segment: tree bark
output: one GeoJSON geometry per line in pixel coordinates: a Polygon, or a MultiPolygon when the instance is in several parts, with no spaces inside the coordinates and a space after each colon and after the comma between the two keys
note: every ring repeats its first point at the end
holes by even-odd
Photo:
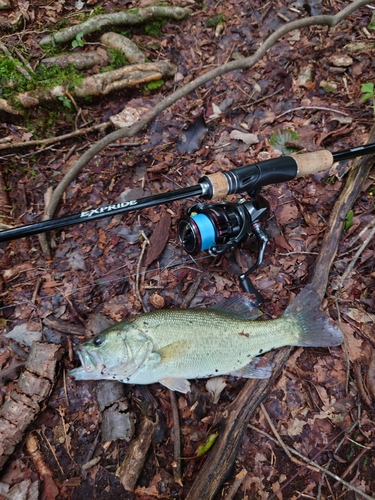
{"type": "Polygon", "coordinates": [[[25,431],[35,418],[40,411],[40,407],[49,395],[52,389],[54,381],[60,346],[53,344],[35,342],[32,346],[26,365],[25,370],[21,375],[15,389],[10,394],[0,409],[0,470],[13,452],[16,446],[22,439],[25,431]]]}

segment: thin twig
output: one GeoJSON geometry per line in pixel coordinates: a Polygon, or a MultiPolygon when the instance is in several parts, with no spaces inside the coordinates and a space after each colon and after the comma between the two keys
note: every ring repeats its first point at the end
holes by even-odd
{"type": "MultiPolygon", "coordinates": [[[[338,452],[343,444],[348,438],[348,437],[359,424],[359,419],[357,419],[346,432],[336,447],[336,448],[333,452],[333,456],[337,455],[338,452]]],[[[328,487],[331,493],[333,498],[334,498],[331,485],[328,480],[326,473],[327,472],[323,472],[322,477],[322,481],[319,482],[317,500],[321,500],[321,491],[323,480],[325,480],[328,487]]],[[[332,462],[332,458],[330,458],[325,466],[325,471],[329,470],[330,467],[332,462]]]]}
{"type": "Polygon", "coordinates": [[[87,134],[91,132],[99,130],[100,131],[106,129],[113,124],[109,121],[102,123],[98,124],[88,127],[76,130],[73,132],[59,136],[38,140],[33,140],[21,142],[0,144],[0,150],[7,149],[16,149],[34,146],[54,144],[70,138],[76,137],[87,134]]]}
{"type": "MultiPolygon", "coordinates": [[[[347,344],[345,335],[343,335],[343,344],[346,362],[346,385],[345,390],[347,395],[349,391],[350,369],[350,359],[348,346],[347,344]]],[[[337,298],[337,293],[335,299],[335,303],[337,314],[337,319],[338,325],[341,331],[343,331],[341,319],[341,314],[337,298]]]]}
{"type": "Polygon", "coordinates": [[[302,110],[318,110],[332,112],[346,116],[349,116],[348,113],[340,111],[334,108],[330,108],[317,106],[299,106],[301,107],[292,108],[286,111],[275,117],[275,121],[276,120],[285,115],[291,113],[302,110]]]}
{"type": "Polygon", "coordinates": [[[372,400],[369,394],[362,378],[361,369],[361,364],[358,359],[354,363],[354,369],[353,367],[354,376],[359,395],[366,404],[371,408],[372,404],[372,400]]]}
{"type": "Polygon", "coordinates": [[[224,500],[233,500],[239,488],[247,475],[247,471],[244,467],[235,477],[234,481],[231,486],[224,500]]]}
{"type": "Polygon", "coordinates": [[[358,249],[343,275],[342,276],[340,282],[340,287],[342,287],[344,283],[352,271],[356,262],[367,246],[375,235],[375,219],[368,224],[368,229],[372,226],[374,226],[370,232],[367,237],[363,242],[359,249],[358,249]]]}
{"type": "Polygon", "coordinates": [[[180,430],[180,426],[178,408],[176,395],[174,391],[169,390],[170,401],[171,405],[173,422],[173,432],[174,454],[174,460],[172,464],[174,478],[175,482],[182,486],[181,459],[181,451],[180,430]]]}
{"type": "MultiPolygon", "coordinates": [[[[353,239],[349,244],[350,247],[353,247],[356,243],[356,242],[362,238],[362,237],[366,232],[368,230],[375,224],[375,219],[372,219],[353,239]]],[[[360,246],[357,247],[352,249],[351,251],[357,250],[360,246]]],[[[369,179],[371,179],[371,176],[369,176],[369,179]]],[[[340,255],[340,256],[341,257],[343,254],[340,255]]]]}
{"type": "MultiPolygon", "coordinates": [[[[305,463],[312,465],[321,471],[333,478],[337,480],[337,482],[343,485],[350,490],[353,491],[367,500],[374,500],[374,498],[368,495],[354,486],[342,479],[340,477],[326,469],[307,457],[306,457],[293,448],[286,445],[290,452],[295,455],[302,459],[305,463]]],[[[248,427],[266,437],[272,441],[278,444],[277,440],[267,433],[248,423],[248,427]]]]}
{"type": "MultiPolygon", "coordinates": [[[[370,450],[372,449],[370,448],[363,448],[355,458],[349,465],[342,474],[342,479],[345,478],[352,469],[358,462],[363,456],[366,453],[370,450]]],[[[332,487],[336,489],[339,483],[337,480],[336,483],[332,487]]]]}
{"type": "Polygon", "coordinates": [[[193,299],[200,285],[201,281],[203,277],[203,274],[201,274],[196,277],[194,282],[191,285],[182,302],[181,303],[181,308],[184,309],[190,307],[191,302],[193,299]]]}
{"type": "Polygon", "coordinates": [[[40,277],[38,277],[36,282],[33,294],[31,300],[32,303],[35,304],[37,296],[39,292],[41,286],[42,280],[40,277]]]}
{"type": "Polygon", "coordinates": [[[54,458],[56,463],[59,468],[61,473],[64,474],[64,470],[63,470],[61,465],[58,459],[55,451],[51,444],[47,438],[43,430],[39,430],[41,431],[35,431],[44,438],[45,442],[49,448],[54,458]]]}
{"type": "Polygon", "coordinates": [[[70,402],[69,401],[67,388],[66,379],[66,371],[67,370],[63,369],[63,380],[64,392],[65,400],[67,408],[71,407],[70,406],[70,402]]]}
{"type": "Polygon", "coordinates": [[[143,308],[144,312],[148,312],[148,310],[145,304],[144,304],[142,296],[140,292],[139,279],[140,281],[140,272],[142,260],[145,252],[146,248],[150,243],[147,237],[143,231],[141,231],[141,233],[144,239],[142,244],[140,257],[139,258],[136,271],[135,288],[135,293],[143,308]]]}
{"type": "Polygon", "coordinates": [[[260,407],[268,423],[279,444],[284,450],[284,451],[289,458],[291,458],[291,454],[288,449],[284,442],[282,440],[273,423],[266,409],[263,404],[261,402],[260,407]]]}

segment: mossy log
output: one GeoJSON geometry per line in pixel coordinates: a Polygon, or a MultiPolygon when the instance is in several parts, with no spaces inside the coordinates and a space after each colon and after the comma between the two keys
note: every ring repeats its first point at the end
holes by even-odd
{"type": "Polygon", "coordinates": [[[102,47],[96,50],[92,50],[84,52],[80,52],[69,54],[63,54],[59,56],[52,57],[43,59],[41,63],[48,67],[55,65],[65,69],[69,65],[70,65],[79,70],[90,68],[94,66],[98,66],[102,67],[110,64],[110,59],[107,53],[102,47]]]}
{"type": "Polygon", "coordinates": [[[108,26],[125,25],[136,25],[146,23],[154,19],[168,19],[176,21],[182,20],[190,16],[192,12],[190,9],[177,6],[150,6],[148,7],[95,16],[80,24],[74,25],[50,35],[45,36],[40,42],[41,46],[50,43],[65,43],[75,39],[78,34],[86,35],[103,29],[108,26]]]}
{"type": "Polygon", "coordinates": [[[125,56],[129,63],[133,64],[146,62],[146,57],[145,55],[132,40],[120,34],[112,32],[108,32],[103,35],[100,40],[102,44],[110,48],[116,49],[121,51],[125,56]]]}
{"type": "Polygon", "coordinates": [[[50,89],[40,88],[34,91],[27,92],[18,94],[15,98],[24,108],[30,108],[38,105],[42,102],[50,101],[65,96],[85,97],[105,95],[113,91],[117,91],[126,88],[133,88],[150,82],[173,77],[177,68],[171,63],[167,61],[159,61],[152,63],[147,63],[125,66],[119,69],[83,78],[80,85],[69,89],[69,84],[58,85],[50,89]]]}

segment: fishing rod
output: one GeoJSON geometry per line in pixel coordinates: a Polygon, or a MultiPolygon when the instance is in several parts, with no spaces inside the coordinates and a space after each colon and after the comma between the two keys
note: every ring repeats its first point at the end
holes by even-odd
{"type": "Polygon", "coordinates": [[[263,296],[254,286],[249,276],[261,265],[269,238],[263,228],[268,212],[268,203],[258,193],[262,186],[282,182],[326,170],[336,162],[373,153],[375,152],[375,143],[334,153],[324,150],[292,156],[284,156],[249,165],[239,167],[227,172],[219,172],[204,176],[199,180],[197,185],[166,193],[92,209],[86,210],[78,214],[39,222],[0,232],[0,243],[3,242],[101,218],[138,210],[190,197],[198,197],[209,200],[225,197],[230,194],[247,193],[252,200],[243,199],[236,203],[223,202],[213,203],[198,203],[189,208],[187,214],[177,221],[178,238],[184,250],[191,255],[195,255],[202,251],[207,251],[212,257],[231,252],[255,235],[258,244],[256,263],[238,277],[243,290],[252,295],[252,302],[256,307],[263,303],[263,296]]]}
{"type": "Polygon", "coordinates": [[[208,200],[221,198],[231,194],[247,193],[251,195],[264,186],[271,184],[283,182],[329,169],[335,162],[375,153],[375,143],[352,148],[340,152],[332,153],[327,150],[323,150],[291,156],[284,156],[248,165],[238,167],[228,172],[219,172],[204,176],[198,181],[198,185],[192,186],[169,192],[129,201],[86,210],[79,213],[68,216],[42,221],[5,230],[0,232],[0,243],[9,241],[98,219],[143,209],[178,200],[193,197],[198,197],[208,200]]]}

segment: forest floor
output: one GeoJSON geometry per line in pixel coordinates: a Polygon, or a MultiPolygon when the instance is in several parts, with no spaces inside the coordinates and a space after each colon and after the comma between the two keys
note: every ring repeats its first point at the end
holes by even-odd
{"type": "MultiPolygon", "coordinates": [[[[119,413],[128,415],[128,438],[104,442],[97,382],[76,382],[65,372],[80,364],[73,348],[105,326],[146,310],[180,307],[188,295],[190,308],[216,304],[242,293],[237,277],[253,264],[257,249],[253,238],[242,248],[216,259],[203,253],[193,258],[180,247],[176,224],[196,200],[190,199],[61,229],[52,233],[52,259],[42,255],[37,235],[0,244],[0,406],[14,387],[33,340],[61,345],[62,359],[51,394],[0,473],[0,498],[16,498],[17,484],[27,484],[23,498],[68,499],[127,499],[184,498],[208,454],[196,459],[196,449],[218,430],[216,417],[235,399],[246,380],[225,376],[225,388],[214,404],[203,380],[192,381],[192,391],[186,395],[176,393],[181,427],[182,483],[173,481],[174,448],[172,411],[169,390],[159,384],[144,387],[123,385],[119,413]],[[135,491],[125,491],[116,473],[145,416],[154,420],[156,430],[135,491]],[[39,455],[31,455],[24,443],[30,433],[38,438],[39,455]],[[154,257],[145,242],[151,236],[164,243],[154,257]],[[30,487],[37,481],[38,495],[32,498],[30,487]]],[[[98,207],[131,200],[196,184],[202,175],[276,157],[282,153],[269,143],[276,132],[285,147],[308,151],[327,149],[334,152],[365,144],[374,120],[372,100],[362,101],[361,85],[375,81],[373,49],[354,47],[360,42],[375,42],[375,32],[368,30],[373,10],[366,5],[335,28],[313,27],[290,33],[277,42],[252,69],[230,72],[174,103],[135,138],[119,140],[93,158],[67,190],[56,216],[65,216],[98,207]],[[192,123],[192,152],[180,152],[181,136],[192,123]],[[203,117],[207,128],[202,131],[198,118],[203,117]],[[257,138],[249,145],[250,133],[257,138]]],[[[368,233],[375,211],[375,174],[373,170],[346,221],[324,300],[329,315],[341,324],[347,347],[295,349],[267,402],[256,412],[244,436],[234,465],[218,498],[224,498],[238,471],[248,471],[234,499],[360,499],[360,494],[316,468],[295,463],[285,451],[289,446],[369,496],[375,491],[375,389],[374,384],[375,240],[364,247],[342,286],[341,279],[368,233]],[[275,441],[274,428],[285,447],[275,441]]],[[[175,77],[156,90],[137,89],[112,93],[98,99],[76,101],[70,108],[61,99],[16,116],[1,113],[0,133],[16,142],[58,136],[89,125],[99,124],[127,108],[150,108],[182,84],[227,61],[251,55],[268,35],[286,22],[310,15],[334,14],[351,2],[334,0],[304,2],[247,0],[193,2],[188,0],[179,4],[191,8],[194,14],[180,23],[165,22],[158,34],[147,33],[142,27],[132,28],[133,38],[151,61],[167,59],[178,67],[175,77]]],[[[251,276],[254,284],[264,297],[263,318],[279,317],[293,297],[308,283],[332,207],[345,183],[334,166],[330,171],[261,189],[270,206],[265,228],[270,238],[261,267],[251,276]]],[[[7,224],[15,226],[36,222],[42,218],[46,193],[57,184],[77,159],[106,132],[99,131],[53,144],[0,151],[2,180],[9,205],[7,224]]],[[[22,53],[35,67],[45,55],[38,41],[64,18],[76,24],[81,14],[96,8],[93,0],[78,11],[78,3],[53,1],[19,2],[25,20],[17,32],[4,32],[0,41],[8,47],[22,47],[22,53]]],[[[101,1],[104,12],[143,6],[145,2],[101,1]]],[[[87,52],[98,44],[96,35],[90,35],[82,47],[65,46],[67,51],[87,52]]],[[[237,201],[241,196],[231,196],[226,201],[237,201]]]]}

